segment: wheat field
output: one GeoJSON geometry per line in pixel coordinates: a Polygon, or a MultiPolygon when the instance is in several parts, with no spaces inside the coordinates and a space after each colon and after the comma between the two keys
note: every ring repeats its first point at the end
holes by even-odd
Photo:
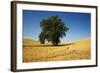
{"type": "Polygon", "coordinates": [[[91,42],[90,38],[86,38],[84,39],[72,42],[64,43],[59,44],[59,46],[53,46],[49,43],[47,43],[43,45],[38,42],[40,41],[37,41],[29,39],[24,39],[23,42],[23,62],[39,62],[54,61],[58,61],[73,60],[77,60],[90,59],[91,57],[91,42]]]}

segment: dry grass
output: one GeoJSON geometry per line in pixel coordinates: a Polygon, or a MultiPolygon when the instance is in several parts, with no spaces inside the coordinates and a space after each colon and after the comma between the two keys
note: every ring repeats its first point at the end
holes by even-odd
{"type": "Polygon", "coordinates": [[[23,44],[24,42],[23,49],[23,62],[36,62],[51,61],[59,61],[64,60],[62,61],[67,60],[79,60],[86,59],[90,59],[91,55],[90,54],[91,49],[90,51],[91,47],[90,46],[90,38],[87,38],[85,39],[71,43],[65,43],[61,44],[58,46],[52,46],[49,42],[49,44],[42,45],[37,41],[30,40],[28,39],[24,39],[23,44]]]}

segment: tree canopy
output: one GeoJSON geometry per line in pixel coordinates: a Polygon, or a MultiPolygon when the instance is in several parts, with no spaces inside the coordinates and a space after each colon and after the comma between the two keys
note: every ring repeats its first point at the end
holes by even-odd
{"type": "Polygon", "coordinates": [[[61,18],[57,15],[53,16],[51,16],[47,19],[44,19],[40,21],[40,26],[42,30],[40,34],[39,35],[39,40],[41,43],[42,44],[46,43],[44,42],[46,41],[50,42],[54,45],[52,46],[57,46],[61,41],[60,42],[60,38],[64,38],[62,37],[66,36],[66,33],[69,29],[65,24],[61,18]]]}

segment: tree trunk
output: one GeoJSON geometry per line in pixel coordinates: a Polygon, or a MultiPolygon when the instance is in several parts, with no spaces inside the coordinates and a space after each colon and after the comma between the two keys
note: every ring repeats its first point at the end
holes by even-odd
{"type": "Polygon", "coordinates": [[[54,45],[52,46],[58,46],[58,43],[56,42],[52,44],[54,45]]]}

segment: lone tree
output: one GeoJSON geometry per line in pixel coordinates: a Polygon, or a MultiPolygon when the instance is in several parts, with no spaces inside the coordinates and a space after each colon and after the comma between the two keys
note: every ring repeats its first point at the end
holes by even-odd
{"type": "Polygon", "coordinates": [[[40,28],[41,26],[42,30],[39,36],[39,40],[41,44],[44,44],[46,40],[49,42],[50,42],[54,45],[52,46],[58,46],[58,45],[60,42],[60,38],[64,38],[62,37],[67,35],[66,34],[65,32],[67,32],[69,28],[65,26],[65,25],[61,18],[57,15],[53,16],[52,16],[47,19],[43,19],[40,23],[40,28]]]}

